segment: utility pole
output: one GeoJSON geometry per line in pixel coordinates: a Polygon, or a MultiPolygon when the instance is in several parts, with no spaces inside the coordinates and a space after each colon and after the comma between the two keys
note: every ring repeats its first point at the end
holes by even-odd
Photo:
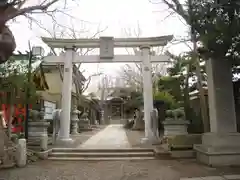
{"type": "Polygon", "coordinates": [[[28,126],[29,122],[28,124],[29,120],[29,105],[30,91],[31,75],[32,66],[32,62],[33,54],[31,49],[29,53],[28,66],[28,73],[27,80],[28,80],[26,92],[26,112],[25,127],[25,139],[28,140],[28,126]]]}

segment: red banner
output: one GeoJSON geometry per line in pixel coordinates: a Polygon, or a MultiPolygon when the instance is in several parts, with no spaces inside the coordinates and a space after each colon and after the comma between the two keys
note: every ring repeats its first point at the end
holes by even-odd
{"type": "MultiPolygon", "coordinates": [[[[14,122],[12,122],[12,127],[13,125],[12,132],[23,132],[23,125],[22,125],[23,123],[26,118],[26,107],[24,105],[20,104],[17,105],[15,105],[14,104],[13,109],[14,107],[13,112],[14,110],[13,114],[14,122]]],[[[4,118],[6,122],[7,125],[8,123],[8,122],[10,119],[10,113],[11,115],[10,109],[11,111],[10,105],[2,104],[2,109],[4,118]]],[[[29,105],[29,109],[31,109],[32,105],[29,105]]]]}

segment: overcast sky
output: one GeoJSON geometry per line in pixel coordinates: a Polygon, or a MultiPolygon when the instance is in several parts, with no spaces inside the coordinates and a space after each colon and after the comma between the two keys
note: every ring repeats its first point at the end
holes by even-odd
{"type": "MultiPolygon", "coordinates": [[[[58,23],[64,26],[73,27],[78,33],[78,37],[84,38],[85,37],[90,37],[100,29],[101,30],[106,29],[100,35],[104,36],[125,37],[129,36],[124,31],[132,31],[132,36],[134,36],[134,31],[138,30],[137,26],[139,24],[141,31],[141,36],[150,36],[173,35],[177,38],[182,37],[187,35],[187,28],[179,18],[175,15],[168,17],[169,12],[166,6],[159,1],[160,3],[156,4],[149,3],[149,0],[79,0],[77,4],[69,0],[67,1],[72,3],[68,5],[69,9],[65,12],[75,18],[74,19],[67,15],[59,13],[55,16],[58,23]]],[[[33,22],[32,23],[24,17],[18,18],[15,22],[11,24],[11,28],[15,36],[18,50],[24,51],[28,49],[28,43],[29,39],[32,45],[40,45],[45,47],[40,38],[42,36],[47,36],[54,35],[52,19],[44,15],[36,15],[34,16],[42,26],[45,28],[51,33],[47,33],[33,22]]],[[[88,76],[99,71],[103,72],[104,74],[108,74],[114,77],[118,75],[119,68],[125,64],[84,64],[80,67],[85,70],[84,75],[88,76]]],[[[188,48],[182,43],[181,45],[170,46],[170,50],[175,53],[180,53],[188,48]]],[[[99,79],[99,77],[93,79],[88,92],[96,91],[97,86],[99,79]]],[[[57,28],[55,36],[60,37],[63,28],[57,28]]],[[[61,6],[61,4],[57,4],[56,6],[61,6]]]]}

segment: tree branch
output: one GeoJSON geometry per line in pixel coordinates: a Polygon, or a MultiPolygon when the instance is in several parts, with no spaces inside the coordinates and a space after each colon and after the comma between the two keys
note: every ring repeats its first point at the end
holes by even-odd
{"type": "MultiPolygon", "coordinates": [[[[54,4],[58,1],[60,0],[54,0],[50,1],[51,2],[45,4],[46,1],[45,1],[39,5],[32,6],[20,9],[16,9],[16,11],[12,13],[11,13],[7,16],[5,20],[7,21],[13,19],[18,16],[28,14],[26,13],[30,13],[36,10],[46,11],[50,6],[54,4]]],[[[21,7],[23,4],[20,6],[21,7]]]]}
{"type": "Polygon", "coordinates": [[[86,83],[85,87],[83,87],[81,91],[82,93],[86,91],[88,88],[93,77],[98,76],[99,76],[103,73],[98,73],[90,75],[86,81],[88,82],[86,83]]]}

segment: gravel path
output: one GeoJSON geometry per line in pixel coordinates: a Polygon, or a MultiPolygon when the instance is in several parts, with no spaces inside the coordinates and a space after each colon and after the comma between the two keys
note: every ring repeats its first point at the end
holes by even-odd
{"type": "Polygon", "coordinates": [[[180,177],[194,177],[214,175],[231,174],[239,174],[240,168],[221,168],[219,169],[211,168],[197,164],[195,161],[191,160],[178,161],[174,160],[151,160],[147,161],[113,161],[91,162],[82,162],[78,161],[72,162],[66,162],[40,161],[27,166],[26,168],[20,168],[5,170],[0,170],[0,179],[9,180],[179,180],[180,177]]]}
{"type": "MultiPolygon", "coordinates": [[[[239,174],[240,168],[217,168],[219,169],[211,168],[198,164],[193,160],[156,160],[134,161],[101,161],[97,162],[77,161],[54,161],[47,160],[43,161],[39,161],[31,164],[24,168],[20,168],[0,170],[0,180],[178,180],[182,177],[194,177],[229,174],[239,174]]],[[[131,131],[126,132],[130,144],[134,147],[140,147],[139,140],[144,134],[143,132],[131,131]]],[[[86,136],[75,137],[80,143],[86,141],[87,139],[99,131],[98,129],[97,131],[82,133],[86,136]]]]}

